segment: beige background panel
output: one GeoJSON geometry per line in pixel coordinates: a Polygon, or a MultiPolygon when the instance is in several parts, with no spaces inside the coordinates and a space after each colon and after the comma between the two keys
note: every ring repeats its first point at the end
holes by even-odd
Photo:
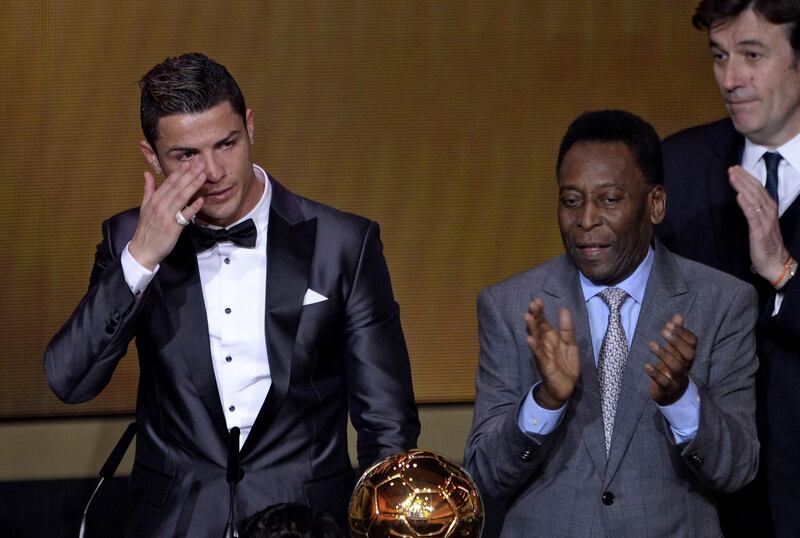
{"type": "Polygon", "coordinates": [[[477,347],[475,297],[481,288],[561,252],[556,226],[554,164],[558,143],[569,122],[584,109],[626,107],[654,123],[661,134],[724,115],[714,86],[705,35],[689,25],[695,0],[505,1],[383,1],[151,2],[30,2],[6,1],[0,23],[0,89],[4,104],[0,146],[0,175],[4,186],[0,200],[0,248],[9,269],[0,280],[1,350],[0,417],[45,416],[131,412],[134,404],[137,371],[135,351],[122,361],[108,389],[94,401],[74,407],[60,404],[43,383],[42,351],[84,292],[103,218],[140,203],[144,162],[138,150],[138,77],[165,56],[200,49],[230,67],[255,114],[255,158],[294,191],[379,221],[410,351],[417,398],[422,402],[469,402],[473,397],[477,347]]]}

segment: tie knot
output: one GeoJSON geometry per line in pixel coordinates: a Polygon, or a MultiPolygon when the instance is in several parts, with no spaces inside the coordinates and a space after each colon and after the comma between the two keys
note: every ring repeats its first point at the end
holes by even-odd
{"type": "Polygon", "coordinates": [[[768,172],[776,173],[778,169],[779,164],[782,159],[781,153],[773,152],[765,152],[763,156],[764,161],[768,172]]]}
{"type": "Polygon", "coordinates": [[[197,251],[201,252],[215,246],[218,242],[229,241],[242,247],[251,248],[255,247],[257,236],[257,229],[252,219],[248,219],[228,229],[224,228],[220,229],[205,228],[194,225],[189,228],[190,237],[197,251]]]}
{"type": "Polygon", "coordinates": [[[622,305],[628,297],[627,292],[620,288],[605,288],[599,295],[612,312],[619,312],[622,305]]]}

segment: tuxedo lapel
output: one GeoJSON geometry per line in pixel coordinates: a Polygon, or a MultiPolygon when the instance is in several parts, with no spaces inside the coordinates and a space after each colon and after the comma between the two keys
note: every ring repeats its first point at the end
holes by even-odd
{"type": "Polygon", "coordinates": [[[209,344],[209,333],[207,316],[195,251],[186,233],[182,233],[174,249],[161,264],[157,280],[164,298],[164,303],[171,321],[177,343],[197,391],[221,439],[225,439],[227,435],[227,428],[221,405],[209,344]]]}
{"type": "Polygon", "coordinates": [[[267,272],[265,325],[271,381],[269,392],[242,450],[243,456],[250,452],[255,443],[261,438],[277,415],[289,385],[294,346],[313,259],[317,219],[303,220],[302,213],[293,196],[276,181],[270,178],[273,191],[267,235],[267,272]]]}
{"type": "Polygon", "coordinates": [[[646,363],[654,364],[658,359],[649,349],[648,344],[651,340],[664,344],[661,332],[664,325],[674,314],[679,313],[685,317],[691,308],[696,294],[690,292],[675,262],[674,255],[656,241],[655,258],[648,281],[630,351],[627,358],[616,414],[607,470],[605,475],[607,484],[611,481],[639,424],[646,407],[651,400],[649,393],[650,379],[643,368],[646,363]]]}
{"type": "Polygon", "coordinates": [[[586,447],[600,475],[602,475],[606,467],[605,445],[599,385],[594,357],[587,309],[580,285],[577,268],[566,256],[562,256],[559,264],[543,286],[543,291],[554,298],[555,304],[548,310],[548,319],[557,324],[559,308],[568,308],[572,314],[576,338],[580,356],[580,376],[571,399],[575,419],[579,426],[586,447]]]}

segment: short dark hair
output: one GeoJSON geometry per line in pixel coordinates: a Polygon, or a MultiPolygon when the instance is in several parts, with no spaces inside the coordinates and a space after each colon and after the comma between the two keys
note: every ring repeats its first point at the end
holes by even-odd
{"type": "Polygon", "coordinates": [[[175,57],[170,57],[154,67],[140,80],[139,85],[141,89],[140,118],[144,136],[154,150],[158,134],[157,128],[159,119],[165,116],[176,114],[190,114],[199,113],[209,109],[224,101],[228,101],[236,112],[245,120],[246,110],[244,98],[238,85],[225,67],[201,53],[194,52],[175,57]]]}
{"type": "Polygon", "coordinates": [[[344,535],[335,522],[328,516],[316,514],[306,505],[295,503],[282,503],[270,506],[246,519],[241,526],[241,538],[344,538],[344,535]]]}
{"type": "Polygon", "coordinates": [[[730,17],[736,17],[749,8],[772,24],[788,24],[790,33],[789,40],[796,57],[800,57],[800,2],[796,0],[703,0],[698,4],[691,23],[698,29],[708,30],[717,21],[730,17]]]}
{"type": "Polygon", "coordinates": [[[632,113],[621,110],[586,111],[572,122],[562,140],[559,150],[556,168],[557,177],[560,177],[561,165],[565,155],[572,146],[579,142],[596,142],[601,143],[622,142],[630,149],[648,185],[654,186],[663,184],[663,160],[660,140],[654,128],[649,123],[632,113]]]}

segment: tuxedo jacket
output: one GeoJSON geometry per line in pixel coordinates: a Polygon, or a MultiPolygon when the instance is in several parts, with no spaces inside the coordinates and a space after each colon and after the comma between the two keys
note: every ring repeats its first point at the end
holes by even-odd
{"type": "Polygon", "coordinates": [[[566,254],[482,291],[478,299],[480,347],[475,414],[466,452],[466,465],[484,495],[506,501],[507,511],[501,535],[512,537],[707,537],[720,535],[714,495],[741,487],[754,477],[759,459],[754,419],[754,376],[757,366],[753,328],[756,313],[755,294],[752,287],[730,276],[675,255],[656,242],[654,260],[623,375],[609,455],[606,456],[599,384],[593,351],[588,316],[576,266],[566,254]],[[548,435],[523,434],[517,424],[518,413],[532,386],[541,379],[526,340],[527,333],[523,316],[533,298],[543,298],[546,318],[556,322],[560,308],[571,310],[580,357],[580,377],[558,426],[548,435]],[[699,338],[690,376],[699,389],[700,405],[699,428],[693,440],[677,445],[663,416],[649,394],[650,380],[643,366],[657,360],[647,346],[650,341],[664,342],[660,330],[676,312],[685,315],[685,326],[699,338]]]}
{"type": "MultiPolygon", "coordinates": [[[[358,461],[361,468],[391,454],[415,446],[419,428],[407,352],[376,223],[296,196],[270,178],[273,191],[267,233],[267,265],[265,329],[272,385],[240,453],[244,476],[236,489],[240,519],[277,502],[300,502],[343,521],[356,476],[347,451],[346,428],[348,414],[358,434],[358,461]],[[304,295],[309,288],[328,298],[324,301],[303,306],[304,295]]],[[[134,507],[129,536],[221,536],[228,514],[229,493],[226,476],[228,434],[212,364],[205,307],[195,252],[187,233],[183,233],[145,291],[136,299],[126,284],[119,255],[134,234],[139,210],[128,210],[103,223],[103,241],[98,245],[88,293],[48,346],[45,357],[46,381],[64,402],[83,402],[97,395],[105,387],[132,339],[136,339],[140,372],[136,410],[139,425],[131,484],[134,507]]]]}
{"type": "MultiPolygon", "coordinates": [[[[668,201],[665,220],[657,229],[658,236],[673,251],[751,282],[758,289],[759,313],[756,334],[760,366],[757,378],[757,421],[762,450],[760,479],[766,482],[775,530],[779,536],[800,536],[800,459],[797,448],[800,444],[800,400],[797,396],[800,385],[800,276],[793,278],[782,290],[783,300],[778,314],[773,316],[776,293],[769,283],[751,270],[747,221],[735,199],[736,193],[729,183],[727,168],[741,163],[744,141],[728,119],[682,131],[666,139],[663,144],[664,154],[665,186],[668,201]]],[[[779,218],[784,243],[795,259],[800,258],[800,197],[779,218]]],[[[754,509],[759,499],[754,499],[736,511],[754,509]]],[[[765,495],[753,492],[757,498],[765,495]]]]}

